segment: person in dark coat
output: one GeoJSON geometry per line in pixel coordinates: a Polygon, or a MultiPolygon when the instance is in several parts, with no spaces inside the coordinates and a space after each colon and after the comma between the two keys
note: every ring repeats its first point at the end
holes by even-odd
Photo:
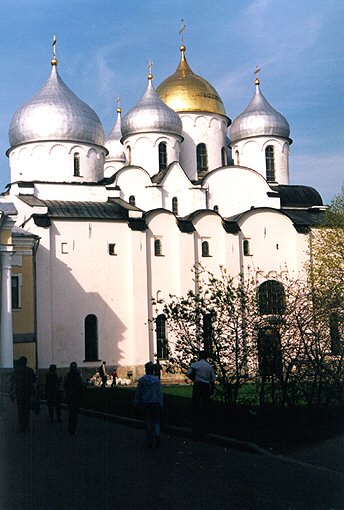
{"type": "Polygon", "coordinates": [[[19,425],[22,432],[26,432],[29,426],[30,412],[34,394],[35,394],[35,385],[37,378],[32,368],[27,366],[27,358],[24,355],[15,362],[15,370],[11,377],[11,398],[17,402],[18,416],[19,425]]]}
{"type": "Polygon", "coordinates": [[[56,414],[56,418],[59,423],[61,420],[61,393],[62,379],[56,372],[56,364],[50,364],[49,371],[46,376],[45,393],[47,401],[49,416],[51,422],[55,421],[54,420],[54,413],[56,414]]]}
{"type": "Polygon", "coordinates": [[[103,361],[101,366],[99,368],[99,374],[101,378],[102,382],[102,387],[105,388],[106,388],[107,384],[108,376],[107,378],[106,365],[106,361],[103,361]]]}
{"type": "Polygon", "coordinates": [[[70,370],[67,374],[64,381],[64,386],[66,398],[69,414],[68,427],[68,431],[70,435],[75,435],[77,426],[78,419],[78,415],[82,399],[83,390],[83,386],[80,374],[77,369],[77,363],[74,361],[70,363],[70,370]]]}

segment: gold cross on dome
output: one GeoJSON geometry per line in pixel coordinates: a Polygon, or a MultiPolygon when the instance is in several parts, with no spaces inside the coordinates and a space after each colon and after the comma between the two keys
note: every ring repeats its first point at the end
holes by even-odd
{"type": "Polygon", "coordinates": [[[183,46],[184,44],[184,34],[186,27],[185,22],[184,24],[184,19],[181,19],[181,27],[179,31],[179,34],[181,35],[182,41],[183,46]]]}

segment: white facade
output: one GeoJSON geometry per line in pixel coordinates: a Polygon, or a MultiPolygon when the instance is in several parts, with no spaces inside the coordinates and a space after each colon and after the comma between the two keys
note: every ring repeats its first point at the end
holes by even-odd
{"type": "MultiPolygon", "coordinates": [[[[121,114],[117,109],[117,124],[103,145],[94,143],[94,139],[101,140],[96,119],[90,140],[51,140],[53,129],[50,125],[49,140],[23,141],[25,133],[16,133],[16,126],[21,126],[18,112],[12,127],[12,139],[21,141],[8,149],[12,176],[7,198],[14,203],[18,214],[17,225],[40,237],[36,257],[37,333],[38,366],[45,369],[51,363],[66,368],[73,359],[82,367],[95,367],[102,358],[110,365],[134,372],[157,352],[156,333],[150,320],[154,314],[152,299],[168,298],[169,294],[183,295],[193,286],[192,267],[198,262],[215,273],[222,264],[234,275],[253,269],[266,279],[286,271],[299,272],[306,257],[308,229],[313,221],[308,212],[309,208],[322,208],[321,197],[304,186],[289,186],[289,140],[279,135],[252,135],[251,139],[236,140],[232,147],[234,162],[231,166],[227,131],[228,117],[215,111],[178,112],[180,121],[168,106],[162,105],[150,81],[145,96],[123,121],[127,132],[121,137],[121,114]],[[265,149],[267,145],[274,145],[276,178],[273,183],[266,182],[265,149]],[[200,143],[206,147],[208,169],[197,172],[197,147],[200,143]],[[79,154],[78,176],[75,166],[75,152],[79,154]],[[145,123],[137,121],[145,107],[145,123]],[[162,169],[161,142],[166,164],[162,169]],[[149,95],[149,112],[145,103],[149,95]],[[241,160],[235,161],[236,150],[241,160]],[[160,115],[155,115],[155,103],[160,115]],[[209,251],[203,252],[205,242],[209,251]]],[[[73,112],[69,107],[67,121],[73,123],[73,112]]],[[[78,111],[78,123],[82,122],[81,106],[78,111]]],[[[61,99],[58,107],[64,111],[61,99]]]]}

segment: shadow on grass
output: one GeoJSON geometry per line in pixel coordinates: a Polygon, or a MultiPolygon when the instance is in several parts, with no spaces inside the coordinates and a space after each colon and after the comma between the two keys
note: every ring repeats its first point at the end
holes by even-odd
{"type": "MultiPolygon", "coordinates": [[[[212,415],[210,419],[210,432],[240,440],[252,442],[279,453],[283,453],[319,443],[334,436],[344,433],[344,409],[326,408],[308,409],[304,407],[289,408],[257,407],[250,405],[238,405],[234,407],[225,406],[222,402],[212,401],[212,415]]],[[[88,388],[86,392],[83,407],[94,411],[105,412],[111,415],[129,418],[141,418],[140,414],[133,406],[135,387],[118,387],[105,389],[99,388],[88,388]]],[[[162,427],[169,425],[189,428],[191,424],[191,387],[174,392],[171,388],[164,387],[164,407],[162,419],[162,427]]]]}

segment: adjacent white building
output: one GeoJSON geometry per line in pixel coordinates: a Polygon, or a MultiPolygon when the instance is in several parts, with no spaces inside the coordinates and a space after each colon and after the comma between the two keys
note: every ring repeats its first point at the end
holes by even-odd
{"type": "Polygon", "coordinates": [[[164,355],[164,342],[168,340],[168,325],[162,323],[158,333],[152,323],[152,298],[167,298],[170,293],[182,295],[193,285],[191,269],[197,261],[216,272],[221,264],[235,275],[249,268],[259,272],[261,280],[272,279],[285,270],[299,272],[306,257],[309,228],[318,223],[323,204],[316,189],[289,183],[290,130],[287,120],[268,103],[261,92],[258,77],[255,82],[255,92],[246,109],[232,123],[217,92],[209,82],[193,73],[185,57],[186,48],[182,44],[180,62],[175,72],[155,89],[151,73],[144,94],[123,117],[119,106],[113,129],[106,138],[98,115],[68,88],[59,75],[56,55],[51,62],[51,75],[38,93],[14,113],[9,129],[11,182],[5,195],[17,210],[16,226],[39,240],[35,253],[36,337],[38,368],[46,368],[53,362],[59,367],[67,367],[72,359],[91,371],[103,359],[124,373],[133,373],[155,354],[164,355]]]}

